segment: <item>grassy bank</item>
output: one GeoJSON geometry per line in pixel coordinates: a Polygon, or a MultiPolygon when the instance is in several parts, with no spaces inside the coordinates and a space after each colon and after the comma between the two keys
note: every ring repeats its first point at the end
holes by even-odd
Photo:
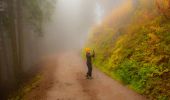
{"type": "MultiPolygon", "coordinates": [[[[170,19],[165,17],[164,13],[160,13],[156,6],[154,1],[139,0],[139,3],[137,7],[131,10],[130,14],[123,15],[123,17],[116,21],[115,18],[111,17],[105,22],[101,25],[96,27],[92,30],[92,35],[89,40],[86,46],[93,48],[96,52],[96,57],[94,61],[95,66],[98,66],[99,69],[106,73],[110,76],[119,80],[123,83],[127,85],[137,92],[146,96],[151,99],[164,100],[168,100],[170,96],[170,44],[170,19]],[[128,22],[122,21],[126,15],[128,22]],[[117,25],[115,27],[115,22],[117,25]],[[117,23],[122,23],[118,25],[117,23]]],[[[169,14],[169,11],[165,12],[169,14]]]]}

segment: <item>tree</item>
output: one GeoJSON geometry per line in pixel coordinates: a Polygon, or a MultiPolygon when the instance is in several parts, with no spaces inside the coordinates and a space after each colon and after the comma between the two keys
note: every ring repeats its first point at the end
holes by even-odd
{"type": "Polygon", "coordinates": [[[170,0],[156,0],[156,4],[159,11],[161,13],[168,19],[170,19],[170,0]]]}

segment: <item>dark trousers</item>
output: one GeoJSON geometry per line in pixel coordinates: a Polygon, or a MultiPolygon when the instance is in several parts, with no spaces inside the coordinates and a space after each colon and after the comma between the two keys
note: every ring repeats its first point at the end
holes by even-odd
{"type": "Polygon", "coordinates": [[[92,74],[92,64],[88,63],[90,64],[87,63],[88,70],[87,75],[88,76],[90,76],[91,78],[92,74]]]}

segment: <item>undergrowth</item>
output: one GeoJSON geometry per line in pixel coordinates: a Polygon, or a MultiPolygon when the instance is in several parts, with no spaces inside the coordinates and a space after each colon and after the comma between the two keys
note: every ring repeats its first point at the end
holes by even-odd
{"type": "Polygon", "coordinates": [[[39,74],[37,75],[28,82],[24,84],[19,88],[21,89],[19,89],[14,93],[10,96],[9,95],[9,99],[7,100],[23,100],[24,96],[30,92],[39,85],[42,78],[42,76],[43,75],[39,74]]]}
{"type": "MultiPolygon", "coordinates": [[[[96,52],[96,57],[94,61],[94,65],[107,74],[113,78],[118,80],[127,85],[131,88],[139,93],[147,96],[148,98],[156,100],[166,100],[170,99],[170,20],[163,15],[158,12],[154,4],[147,4],[152,2],[150,1],[140,0],[139,7],[135,8],[134,12],[129,20],[131,20],[128,25],[123,25],[116,27],[110,25],[109,27],[110,23],[102,23],[107,24],[96,28],[92,31],[92,37],[90,37],[89,41],[86,46],[93,48],[96,52]]],[[[114,20],[110,18],[110,22],[114,22],[114,20]]]]}

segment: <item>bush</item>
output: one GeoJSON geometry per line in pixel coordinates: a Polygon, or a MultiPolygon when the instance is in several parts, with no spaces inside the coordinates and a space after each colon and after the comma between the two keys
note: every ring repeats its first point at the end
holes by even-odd
{"type": "MultiPolygon", "coordinates": [[[[138,7],[133,11],[136,13],[132,14],[132,20],[129,25],[121,26],[121,32],[119,30],[120,27],[112,27],[109,22],[108,25],[104,25],[93,30],[93,33],[98,35],[97,36],[91,37],[88,45],[95,49],[96,53],[95,64],[101,70],[112,77],[117,79],[126,85],[130,86],[133,89],[139,93],[147,96],[152,99],[163,100],[168,100],[170,96],[170,38],[170,20],[166,19],[163,15],[157,13],[153,4],[151,8],[149,3],[153,1],[139,0],[145,3],[141,3],[139,9],[138,7]],[[108,26],[111,31],[107,31],[108,26]],[[148,6],[146,8],[145,4],[148,6]],[[122,34],[116,34],[120,33],[122,34]]],[[[112,18],[110,22],[114,22],[112,18]]],[[[103,23],[106,24],[108,23],[103,23]]]]}

